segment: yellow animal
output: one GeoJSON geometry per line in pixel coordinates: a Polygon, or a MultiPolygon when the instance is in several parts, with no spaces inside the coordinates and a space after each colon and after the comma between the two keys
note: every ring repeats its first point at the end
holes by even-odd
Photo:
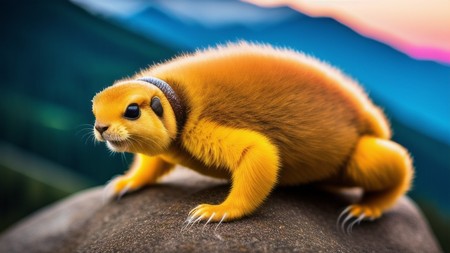
{"type": "Polygon", "coordinates": [[[257,45],[241,42],[184,55],[146,69],[132,78],[121,80],[97,94],[93,100],[93,112],[96,118],[94,134],[98,140],[105,141],[110,149],[117,152],[131,152],[136,154],[131,168],[126,174],[115,179],[108,186],[111,195],[117,196],[155,182],[178,164],[182,165],[208,176],[232,180],[231,192],[220,205],[202,204],[190,211],[188,222],[206,221],[211,222],[232,221],[251,214],[261,205],[276,185],[293,185],[315,183],[346,187],[361,187],[365,192],[360,202],[349,206],[341,215],[346,215],[344,223],[354,218],[353,224],[362,220],[377,218],[395,203],[410,187],[413,175],[413,166],[408,152],[400,145],[390,140],[391,132],[386,118],[356,83],[333,68],[315,59],[287,49],[276,49],[266,45],[257,45]]]}

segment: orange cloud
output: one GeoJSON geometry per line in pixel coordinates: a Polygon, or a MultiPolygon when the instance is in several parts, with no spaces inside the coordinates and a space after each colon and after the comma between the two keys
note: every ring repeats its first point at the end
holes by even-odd
{"type": "Polygon", "coordinates": [[[446,0],[378,0],[376,1],[368,0],[259,0],[245,0],[248,2],[255,4],[269,7],[274,6],[286,5],[310,16],[326,16],[331,17],[351,28],[364,36],[370,37],[383,42],[408,54],[413,57],[421,59],[429,59],[443,62],[450,63],[450,1],[446,0]]]}

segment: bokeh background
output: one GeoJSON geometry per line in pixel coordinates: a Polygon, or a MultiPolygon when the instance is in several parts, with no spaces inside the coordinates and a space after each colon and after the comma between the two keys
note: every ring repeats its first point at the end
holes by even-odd
{"type": "MultiPolygon", "coordinates": [[[[375,33],[360,25],[365,23],[357,19],[346,20],[340,12],[312,12],[307,8],[297,6],[290,1],[269,2],[259,1],[243,2],[235,0],[161,1],[109,1],[77,0],[71,1],[48,0],[44,1],[1,1],[0,9],[0,232],[25,216],[48,204],[73,193],[92,186],[104,184],[111,177],[124,171],[131,160],[131,156],[111,155],[103,145],[95,145],[90,134],[94,119],[91,110],[91,100],[95,93],[120,78],[132,75],[141,69],[179,54],[221,43],[245,40],[292,48],[316,57],[337,67],[360,82],[375,102],[384,109],[391,121],[395,140],[408,148],[414,158],[416,176],[413,189],[409,194],[421,208],[444,249],[450,252],[450,141],[450,55],[446,48],[431,44],[403,46],[388,38],[382,27],[375,33]]],[[[435,12],[441,14],[443,6],[436,5],[435,12]]],[[[450,22],[442,25],[448,31],[450,22]]],[[[425,5],[434,1],[418,1],[425,5]]],[[[365,4],[357,1],[343,1],[358,4],[365,4]]],[[[336,0],[330,0],[331,6],[336,4],[336,0]]],[[[426,12],[434,11],[427,5],[426,12]]],[[[318,1],[326,6],[326,1],[318,1]]]]}

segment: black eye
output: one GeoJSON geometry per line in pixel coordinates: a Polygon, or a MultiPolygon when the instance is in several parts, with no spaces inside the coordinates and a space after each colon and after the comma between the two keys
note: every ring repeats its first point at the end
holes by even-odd
{"type": "Polygon", "coordinates": [[[124,114],[124,117],[131,120],[135,120],[135,119],[139,118],[140,115],[140,111],[139,106],[135,103],[133,103],[128,106],[124,114]]]}
{"type": "Polygon", "coordinates": [[[157,116],[162,117],[163,113],[163,107],[162,107],[160,99],[157,97],[153,97],[151,101],[151,107],[153,111],[154,111],[157,116]]]}

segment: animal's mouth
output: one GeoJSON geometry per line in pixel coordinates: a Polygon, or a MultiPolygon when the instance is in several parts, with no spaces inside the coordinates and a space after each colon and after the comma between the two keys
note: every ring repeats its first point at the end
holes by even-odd
{"type": "Polygon", "coordinates": [[[114,146],[120,147],[125,145],[126,143],[125,141],[109,140],[107,140],[108,143],[114,146]]]}
{"type": "Polygon", "coordinates": [[[113,151],[119,152],[123,152],[127,150],[128,146],[127,141],[125,140],[120,141],[116,140],[106,140],[107,144],[107,147],[113,151]]]}

